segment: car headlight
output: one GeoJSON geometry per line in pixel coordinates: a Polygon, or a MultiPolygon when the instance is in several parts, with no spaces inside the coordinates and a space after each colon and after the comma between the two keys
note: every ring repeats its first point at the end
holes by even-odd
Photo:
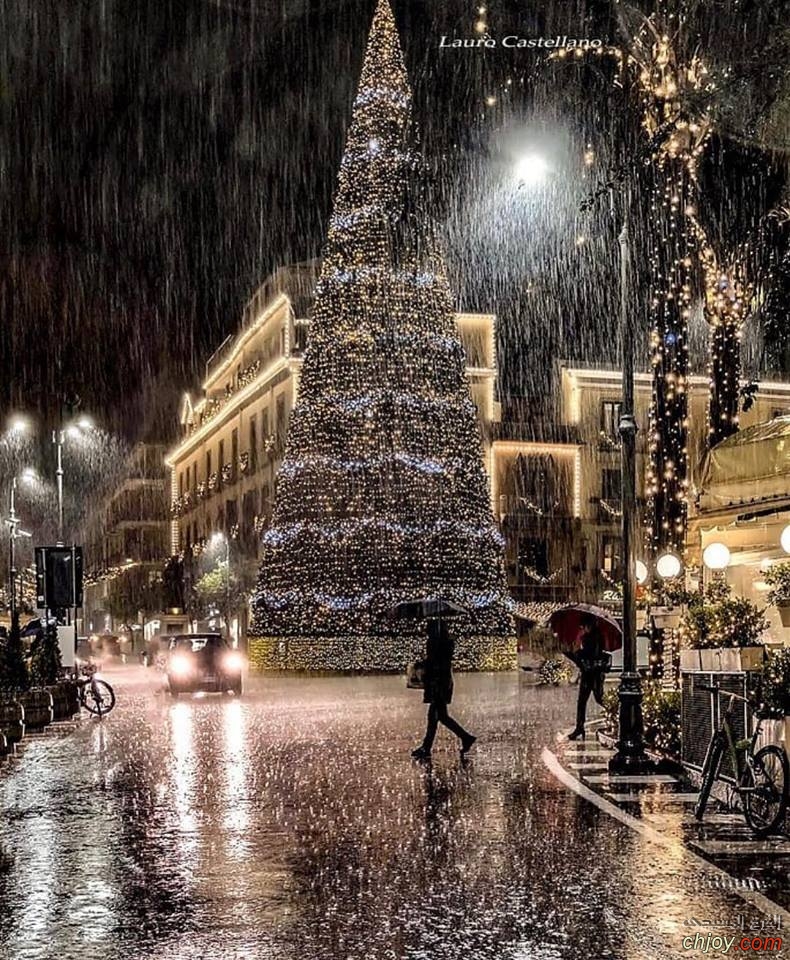
{"type": "Polygon", "coordinates": [[[231,651],[225,655],[223,662],[225,669],[232,672],[241,672],[244,666],[244,659],[238,651],[231,651]]]}
{"type": "Polygon", "coordinates": [[[192,665],[189,659],[186,656],[180,655],[171,658],[170,663],[170,672],[177,677],[187,677],[192,671],[192,665]]]}

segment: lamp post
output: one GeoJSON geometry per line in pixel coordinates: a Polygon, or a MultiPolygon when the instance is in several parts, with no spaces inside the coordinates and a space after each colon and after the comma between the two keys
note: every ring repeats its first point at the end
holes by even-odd
{"type": "Polygon", "coordinates": [[[619,708],[618,739],[614,756],[608,766],[614,773],[632,773],[647,769],[651,764],[644,751],[642,707],[643,692],[636,662],[636,566],[634,549],[636,520],[636,441],[637,425],[635,416],[634,387],[635,326],[630,315],[630,297],[631,289],[629,219],[631,196],[626,185],[623,224],[619,237],[620,255],[620,323],[622,343],[622,397],[619,426],[621,441],[621,482],[622,514],[621,525],[623,565],[623,667],[618,690],[619,708]]]}
{"type": "Polygon", "coordinates": [[[19,528],[20,521],[15,512],[15,497],[17,486],[17,477],[13,476],[11,484],[9,510],[9,516],[6,522],[9,527],[9,566],[10,612],[12,625],[16,622],[17,611],[16,588],[17,571],[16,566],[16,540],[20,537],[30,538],[32,534],[19,528]]]}
{"type": "Polygon", "coordinates": [[[83,416],[75,423],[66,428],[62,427],[52,432],[52,441],[57,450],[56,482],[57,486],[58,521],[58,533],[57,546],[64,546],[64,475],[62,451],[66,436],[78,436],[90,430],[93,425],[89,417],[83,416]]]}

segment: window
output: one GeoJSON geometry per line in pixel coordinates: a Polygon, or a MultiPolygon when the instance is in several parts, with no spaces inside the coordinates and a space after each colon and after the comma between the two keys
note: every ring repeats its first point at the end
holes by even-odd
{"type": "Polygon", "coordinates": [[[262,439],[265,443],[268,439],[270,435],[270,422],[269,409],[267,407],[261,411],[261,431],[262,439]]]}
{"type": "Polygon", "coordinates": [[[221,486],[222,480],[222,474],[225,462],[224,453],[224,441],[220,439],[218,447],[218,486],[221,486]]]}
{"type": "Polygon", "coordinates": [[[619,426],[621,407],[621,401],[603,401],[601,405],[601,432],[607,437],[611,439],[619,439],[619,426]]]}
{"type": "Polygon", "coordinates": [[[184,488],[183,482],[184,478],[183,476],[183,472],[179,472],[178,479],[178,484],[179,496],[183,496],[184,488]]]}
{"type": "Polygon", "coordinates": [[[276,405],[276,429],[278,438],[283,439],[285,435],[287,427],[286,414],[286,399],[284,394],[280,394],[277,398],[276,405]]]}
{"type": "Polygon", "coordinates": [[[205,460],[205,475],[207,482],[212,472],[212,458],[211,451],[207,449],[205,460]]]}
{"type": "Polygon", "coordinates": [[[257,468],[257,423],[255,415],[252,415],[249,425],[249,466],[250,472],[254,472],[257,468]]]}
{"type": "Polygon", "coordinates": [[[238,429],[233,429],[231,439],[231,468],[230,472],[232,480],[235,480],[237,474],[239,449],[238,448],[238,429]]]}
{"type": "Polygon", "coordinates": [[[604,536],[601,541],[601,569],[614,579],[620,578],[621,558],[621,539],[618,537],[604,536]]]}
{"type": "Polygon", "coordinates": [[[545,539],[530,537],[520,537],[518,547],[518,565],[527,578],[547,577],[549,573],[548,550],[548,545],[545,539]]]}
{"type": "Polygon", "coordinates": [[[602,470],[601,495],[602,500],[619,502],[621,498],[621,473],[620,469],[613,469],[607,468],[602,470]]]}
{"type": "Polygon", "coordinates": [[[272,508],[270,485],[264,484],[261,490],[261,499],[260,510],[262,515],[267,517],[271,516],[272,508]]]}
{"type": "Polygon", "coordinates": [[[226,500],[226,512],[225,514],[226,530],[229,536],[234,527],[238,525],[238,514],[237,503],[236,499],[226,500]]]}

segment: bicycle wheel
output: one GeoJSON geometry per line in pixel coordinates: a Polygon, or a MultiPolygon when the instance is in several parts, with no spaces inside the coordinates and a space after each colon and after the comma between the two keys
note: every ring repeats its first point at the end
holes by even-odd
{"type": "Polygon", "coordinates": [[[706,755],[702,770],[702,777],[699,795],[694,812],[696,820],[702,820],[708,803],[713,784],[717,777],[724,751],[724,744],[721,737],[717,732],[711,740],[706,755]]]}
{"type": "Polygon", "coordinates": [[[783,749],[776,745],[768,745],[757,752],[753,759],[753,766],[746,766],[740,786],[749,788],[742,794],[745,820],[756,836],[764,837],[775,831],[783,823],[787,802],[788,782],[790,778],[787,755],[783,749]]]}
{"type": "Polygon", "coordinates": [[[99,717],[104,716],[112,710],[115,704],[115,695],[113,689],[106,681],[100,680],[93,680],[85,687],[83,703],[86,709],[92,714],[99,717]]]}

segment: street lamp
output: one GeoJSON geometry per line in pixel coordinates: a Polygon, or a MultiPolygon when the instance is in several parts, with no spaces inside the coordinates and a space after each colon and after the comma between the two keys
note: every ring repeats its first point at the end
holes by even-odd
{"type": "Polygon", "coordinates": [[[519,159],[516,165],[515,173],[520,185],[533,185],[542,181],[548,172],[548,165],[544,157],[538,154],[527,154],[519,159]]]}
{"type": "Polygon", "coordinates": [[[787,525],[782,531],[780,537],[780,544],[782,548],[786,553],[790,554],[790,525],[787,525]]]}
{"type": "Polygon", "coordinates": [[[680,558],[673,552],[667,551],[657,558],[656,565],[656,573],[664,580],[674,579],[680,575],[682,568],[682,564],[680,558]]]}
{"type": "Polygon", "coordinates": [[[9,433],[13,435],[19,436],[27,434],[29,430],[29,423],[24,417],[17,415],[12,418],[9,425],[9,433]]]}
{"type": "Polygon", "coordinates": [[[64,483],[64,474],[62,454],[62,450],[66,437],[75,439],[81,437],[93,428],[93,423],[87,416],[82,416],[78,421],[52,432],[52,441],[57,447],[57,466],[56,471],[58,511],[58,535],[57,546],[64,546],[63,487],[64,483]]]}
{"type": "Polygon", "coordinates": [[[730,563],[731,555],[729,548],[724,544],[720,542],[713,542],[708,545],[703,552],[703,562],[708,569],[715,572],[720,572],[726,569],[730,563]]]}
{"type": "MultiPolygon", "coordinates": [[[[630,181],[626,179],[623,189],[623,220],[619,238],[620,255],[619,288],[619,321],[622,346],[622,399],[620,411],[619,432],[621,439],[621,527],[623,562],[623,664],[618,690],[618,737],[615,754],[608,764],[612,774],[639,774],[652,766],[644,750],[644,728],[642,710],[643,693],[640,675],[637,668],[636,619],[636,565],[634,561],[634,547],[637,538],[636,523],[636,442],[637,428],[634,397],[635,333],[638,324],[630,314],[633,295],[631,270],[630,225],[632,199],[630,181]]],[[[625,62],[621,70],[622,92],[626,116],[630,110],[630,88],[628,66],[625,62]]]]}
{"type": "MultiPolygon", "coordinates": [[[[9,513],[6,523],[9,527],[9,568],[10,606],[11,622],[15,627],[17,614],[16,591],[16,540],[21,537],[31,538],[32,534],[19,528],[20,519],[16,516],[15,501],[18,477],[14,476],[11,481],[9,513]]],[[[35,476],[35,472],[30,468],[26,468],[22,474],[23,481],[28,481],[35,476]]]]}
{"type": "Polygon", "coordinates": [[[635,564],[635,575],[637,583],[641,586],[645,584],[648,578],[648,569],[644,562],[638,559],[635,564]]]}

